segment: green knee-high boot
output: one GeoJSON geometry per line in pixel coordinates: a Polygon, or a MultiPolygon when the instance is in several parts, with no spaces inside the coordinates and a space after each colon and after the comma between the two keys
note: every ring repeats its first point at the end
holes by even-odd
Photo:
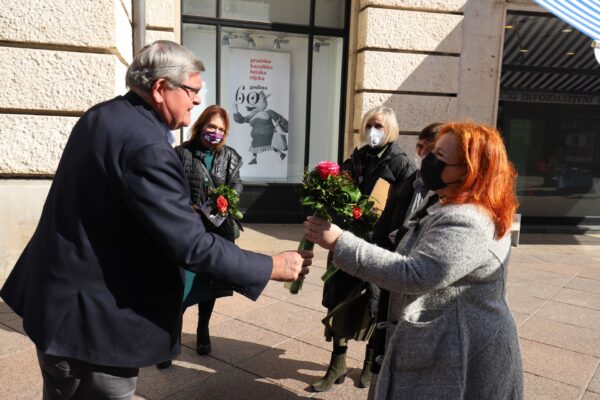
{"type": "Polygon", "coordinates": [[[346,362],[346,352],[339,354],[332,353],[331,360],[326,373],[324,377],[311,385],[312,390],[315,392],[322,392],[330,390],[333,384],[333,383],[340,384],[344,382],[347,371],[346,362]]]}
{"type": "Polygon", "coordinates": [[[365,356],[363,367],[359,380],[358,385],[359,388],[367,388],[370,386],[372,375],[371,367],[373,362],[374,354],[374,349],[367,346],[365,356]]]}

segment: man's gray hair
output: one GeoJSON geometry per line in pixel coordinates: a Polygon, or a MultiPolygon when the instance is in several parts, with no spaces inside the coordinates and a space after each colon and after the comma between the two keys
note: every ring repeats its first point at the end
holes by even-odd
{"type": "Polygon", "coordinates": [[[129,88],[136,89],[145,93],[150,93],[154,82],[160,79],[165,79],[171,86],[182,83],[195,73],[200,73],[205,70],[203,62],[190,50],[174,42],[165,40],[158,40],[146,46],[140,50],[129,67],[126,74],[126,83],[129,88]]]}

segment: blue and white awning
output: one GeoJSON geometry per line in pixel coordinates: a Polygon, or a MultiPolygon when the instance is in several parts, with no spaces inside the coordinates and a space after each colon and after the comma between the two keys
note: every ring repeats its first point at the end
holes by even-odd
{"type": "Polygon", "coordinates": [[[600,41],[600,0],[533,0],[557,17],[566,22],[588,36],[593,40],[600,41]]]}

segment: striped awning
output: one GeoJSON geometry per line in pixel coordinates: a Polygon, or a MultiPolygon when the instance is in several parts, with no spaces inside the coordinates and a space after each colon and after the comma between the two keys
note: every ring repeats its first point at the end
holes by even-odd
{"type": "Polygon", "coordinates": [[[534,1],[557,17],[566,22],[594,40],[600,40],[600,0],[534,0],[534,1]]]}
{"type": "Polygon", "coordinates": [[[509,11],[507,15],[504,42],[501,89],[505,91],[517,90],[542,92],[592,94],[597,95],[600,91],[600,67],[594,57],[589,38],[565,22],[550,14],[543,14],[509,11]]]}

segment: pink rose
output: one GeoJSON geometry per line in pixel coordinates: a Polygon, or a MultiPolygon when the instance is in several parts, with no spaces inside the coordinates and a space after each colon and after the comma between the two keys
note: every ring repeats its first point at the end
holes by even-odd
{"type": "Polygon", "coordinates": [[[328,161],[320,161],[315,168],[315,169],[322,180],[326,180],[329,175],[336,176],[340,174],[340,168],[338,164],[334,162],[328,161]]]}

